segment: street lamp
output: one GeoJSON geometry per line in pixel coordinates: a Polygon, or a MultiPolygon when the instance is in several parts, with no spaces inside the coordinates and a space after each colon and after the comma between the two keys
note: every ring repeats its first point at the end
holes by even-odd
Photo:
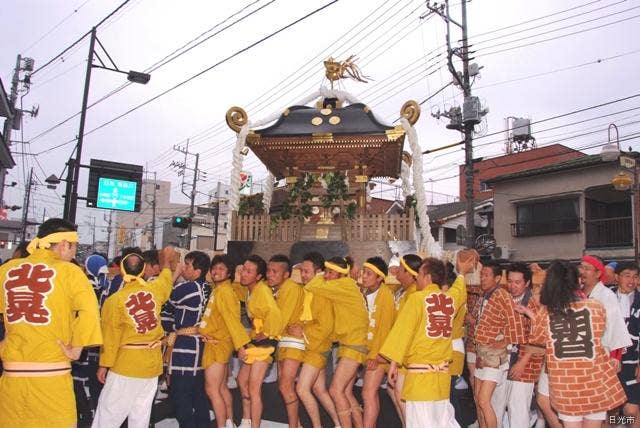
{"type": "Polygon", "coordinates": [[[96,27],[92,27],[84,89],[77,144],[76,145],[76,158],[70,158],[67,163],[68,171],[66,180],[65,202],[64,204],[63,217],[75,224],[78,195],[78,182],[81,163],[81,158],[88,99],[91,75],[92,68],[100,68],[125,74],[127,74],[127,79],[134,83],[147,84],[151,78],[149,74],[133,71],[126,72],[119,70],[97,37],[96,31],[96,27]],[[95,51],[95,43],[98,43],[109,60],[113,67],[107,67],[100,57],[95,51]],[[94,56],[99,60],[101,65],[93,64],[94,56]]]}

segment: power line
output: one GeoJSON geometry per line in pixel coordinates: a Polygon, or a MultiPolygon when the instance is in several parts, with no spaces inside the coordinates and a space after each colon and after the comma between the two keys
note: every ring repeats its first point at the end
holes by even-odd
{"type": "MultiPolygon", "coordinates": [[[[42,66],[35,69],[31,74],[32,76],[48,66],[63,55],[89,35],[90,35],[92,30],[89,30],[69,46],[62,51],[47,62],[42,66]]],[[[104,18],[97,24],[93,27],[98,27],[115,14],[127,4],[131,0],[126,0],[122,3],[108,15],[104,18]]]]}
{"type": "Polygon", "coordinates": [[[72,13],[69,14],[55,25],[54,26],[26,48],[22,50],[23,56],[26,52],[32,48],[44,39],[68,20],[84,6],[91,0],[85,0],[84,2],[74,9],[72,13]]]}
{"type": "MultiPolygon", "coordinates": [[[[82,112],[77,112],[36,135],[29,140],[33,142],[61,126],[80,115],[82,112]]],[[[272,1],[256,10],[246,15],[225,27],[211,36],[190,48],[189,50],[194,48],[205,41],[247,18],[275,1],[273,0],[272,1]]],[[[88,105],[88,109],[93,107],[119,92],[130,85],[132,82],[127,82],[88,105]]],[[[147,69],[152,71],[156,70],[172,61],[188,51],[187,50],[176,56],[162,63],[166,59],[177,51],[176,50],[147,69]]],[[[205,32],[206,33],[211,31],[242,11],[246,9],[249,6],[245,6],[243,9],[229,16],[205,32]]],[[[75,140],[75,138],[50,148],[52,149],[59,148],[69,144],[75,140]]],[[[201,36],[200,35],[183,46],[188,45],[201,36]]],[[[48,82],[54,79],[49,79],[48,82]]],[[[60,77],[59,75],[54,78],[60,77]]]]}
{"type": "MultiPolygon", "coordinates": [[[[567,37],[581,34],[606,27],[612,25],[624,22],[633,19],[640,17],[640,15],[635,15],[633,16],[624,18],[614,21],[585,29],[576,31],[558,36],[536,41],[516,46],[509,47],[502,49],[486,53],[481,53],[480,55],[487,56],[505,52],[512,50],[535,45],[567,37]]],[[[494,47],[515,42],[520,40],[513,40],[515,41],[506,42],[502,44],[491,46],[494,47]]],[[[482,49],[488,49],[487,47],[482,49]]]]}
{"type": "Polygon", "coordinates": [[[127,115],[167,94],[180,87],[233,58],[249,50],[259,44],[271,38],[304,20],[312,16],[337,2],[339,0],[332,0],[332,1],[275,31],[253,43],[237,51],[231,55],[206,68],[185,80],[177,84],[155,96],[137,105],[112,119],[85,133],[87,135],[105,127],[127,115]]]}

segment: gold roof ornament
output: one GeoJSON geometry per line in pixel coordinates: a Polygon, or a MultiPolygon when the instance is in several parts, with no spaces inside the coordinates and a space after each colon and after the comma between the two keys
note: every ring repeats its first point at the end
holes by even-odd
{"type": "Polygon", "coordinates": [[[417,102],[413,100],[409,100],[402,106],[401,111],[401,116],[407,119],[407,120],[412,126],[417,122],[420,116],[421,111],[420,106],[417,102]]]}
{"type": "Polygon", "coordinates": [[[238,133],[242,127],[248,122],[248,116],[245,110],[238,106],[234,106],[229,109],[226,114],[226,122],[229,127],[234,131],[238,133]]]}
{"type": "Polygon", "coordinates": [[[335,60],[331,56],[328,60],[324,61],[325,71],[325,75],[331,83],[331,89],[335,88],[332,82],[342,79],[348,78],[365,83],[367,83],[370,78],[362,74],[359,68],[355,63],[356,60],[355,55],[351,55],[345,60],[341,62],[335,60]]]}

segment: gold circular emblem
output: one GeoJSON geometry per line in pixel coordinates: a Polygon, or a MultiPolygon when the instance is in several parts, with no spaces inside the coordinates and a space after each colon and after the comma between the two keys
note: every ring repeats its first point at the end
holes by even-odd
{"type": "Polygon", "coordinates": [[[312,118],[311,123],[316,126],[318,126],[322,124],[323,123],[323,119],[321,117],[317,116],[312,118]]]}
{"type": "Polygon", "coordinates": [[[324,108],[320,110],[320,112],[321,114],[326,116],[327,115],[331,114],[332,112],[332,110],[328,108],[324,108]]]}
{"type": "Polygon", "coordinates": [[[340,123],[341,121],[340,117],[336,116],[333,116],[329,118],[329,123],[333,125],[336,125],[340,123]]]}

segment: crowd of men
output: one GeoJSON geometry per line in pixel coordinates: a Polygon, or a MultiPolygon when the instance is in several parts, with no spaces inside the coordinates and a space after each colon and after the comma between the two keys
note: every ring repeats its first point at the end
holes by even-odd
{"type": "Polygon", "coordinates": [[[465,377],[473,393],[479,427],[594,427],[623,420],[640,427],[640,372],[638,364],[638,336],[640,332],[640,300],[638,266],[630,261],[605,266],[599,258],[585,255],[578,267],[559,261],[550,264],[543,284],[533,287],[533,273],[545,275],[539,267],[514,262],[505,267],[492,262],[481,264],[475,250],[461,250],[451,262],[405,253],[392,264],[375,255],[357,265],[347,257],[324,258],[318,252],[309,252],[294,266],[286,255],[275,254],[267,260],[253,254],[236,266],[235,257],[191,251],[181,259],[173,248],[141,252],[139,248],[126,248],[110,263],[101,255],[91,255],[82,267],[74,262],[78,239],[75,225],[59,218],[43,222],[36,238],[0,268],[0,309],[5,337],[0,342],[0,427],[64,427],[90,423],[95,427],[148,427],[155,396],[166,387],[180,427],[211,427],[210,408],[218,428],[235,427],[229,379],[235,377],[243,407],[238,427],[260,427],[264,407],[262,389],[265,378],[274,368],[290,428],[300,427],[303,408],[313,428],[322,427],[321,411],[328,415],[334,427],[376,427],[381,409],[380,394],[386,391],[404,427],[460,427],[464,412],[455,392],[465,377]],[[464,281],[479,272],[479,293],[470,293],[464,281]],[[353,392],[357,381],[361,386],[362,404],[353,392]]]}

